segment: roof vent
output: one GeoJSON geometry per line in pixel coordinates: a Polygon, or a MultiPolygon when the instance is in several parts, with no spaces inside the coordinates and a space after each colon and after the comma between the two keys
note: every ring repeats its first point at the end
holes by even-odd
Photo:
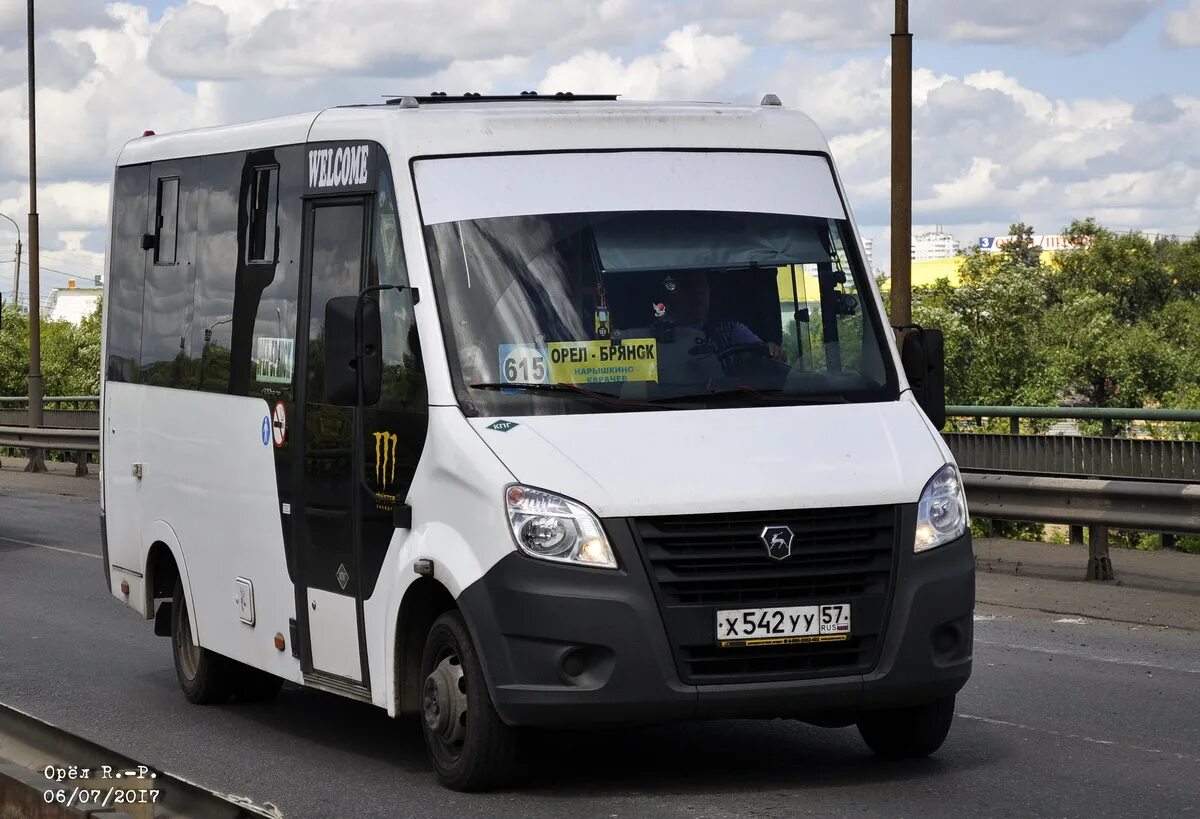
{"type": "Polygon", "coordinates": [[[761,100],[760,105],[766,107],[781,107],[782,103],[780,99],[777,95],[768,93],[761,100]]]}

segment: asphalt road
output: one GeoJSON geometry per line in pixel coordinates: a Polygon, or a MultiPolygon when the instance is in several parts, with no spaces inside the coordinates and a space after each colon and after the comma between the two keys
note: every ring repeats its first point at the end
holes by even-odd
{"type": "Polygon", "coordinates": [[[478,795],[459,795],[439,788],[427,764],[417,723],[391,721],[381,709],[289,686],[275,703],[201,708],[186,703],[175,682],[168,642],[103,590],[96,505],[89,501],[12,491],[0,494],[0,699],[130,756],[214,788],[278,805],[286,816],[722,817],[729,816],[1200,816],[1200,633],[1100,621],[1066,622],[1064,616],[982,607],[977,614],[975,674],[957,702],[958,718],[942,751],[930,760],[888,765],[871,757],[853,729],[827,730],[790,722],[729,721],[648,729],[548,735],[530,763],[530,784],[518,790],[478,795]]]}

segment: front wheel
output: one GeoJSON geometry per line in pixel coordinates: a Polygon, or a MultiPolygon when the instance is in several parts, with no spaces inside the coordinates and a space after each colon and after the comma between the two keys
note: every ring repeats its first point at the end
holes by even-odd
{"type": "Polygon", "coordinates": [[[955,699],[953,695],[923,705],[867,713],[860,717],[857,724],[861,736],[872,751],[879,756],[890,759],[920,758],[928,756],[938,750],[946,739],[953,719],[955,699]]]}
{"type": "Polygon", "coordinates": [[[518,751],[515,731],[501,720],[491,701],[478,656],[464,621],[459,612],[443,613],[430,628],[422,658],[422,728],[428,752],[440,781],[449,788],[461,791],[480,791],[503,785],[514,773],[518,751]]]}

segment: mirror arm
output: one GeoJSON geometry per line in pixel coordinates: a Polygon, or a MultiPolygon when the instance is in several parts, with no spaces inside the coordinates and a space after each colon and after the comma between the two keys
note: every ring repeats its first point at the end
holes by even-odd
{"type": "MultiPolygon", "coordinates": [[[[414,305],[419,301],[419,292],[417,288],[405,285],[373,285],[362,289],[358,294],[355,313],[355,347],[357,396],[354,429],[356,446],[363,442],[364,389],[362,363],[364,358],[363,341],[363,307],[366,299],[371,293],[392,290],[400,291],[407,290],[411,292],[414,305]]],[[[398,498],[393,501],[393,522],[396,528],[410,529],[412,524],[412,508],[407,504],[398,498]]],[[[375,492],[366,481],[364,471],[356,466],[355,470],[361,487],[376,503],[389,501],[375,492]]]]}

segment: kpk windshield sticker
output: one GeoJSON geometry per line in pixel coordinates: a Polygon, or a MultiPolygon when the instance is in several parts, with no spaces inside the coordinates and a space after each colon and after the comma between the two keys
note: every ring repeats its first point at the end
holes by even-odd
{"type": "Polygon", "coordinates": [[[521,384],[584,384],[658,381],[658,361],[657,340],[652,339],[625,339],[615,342],[607,340],[552,342],[544,344],[499,344],[500,379],[502,383],[521,384]]]}

